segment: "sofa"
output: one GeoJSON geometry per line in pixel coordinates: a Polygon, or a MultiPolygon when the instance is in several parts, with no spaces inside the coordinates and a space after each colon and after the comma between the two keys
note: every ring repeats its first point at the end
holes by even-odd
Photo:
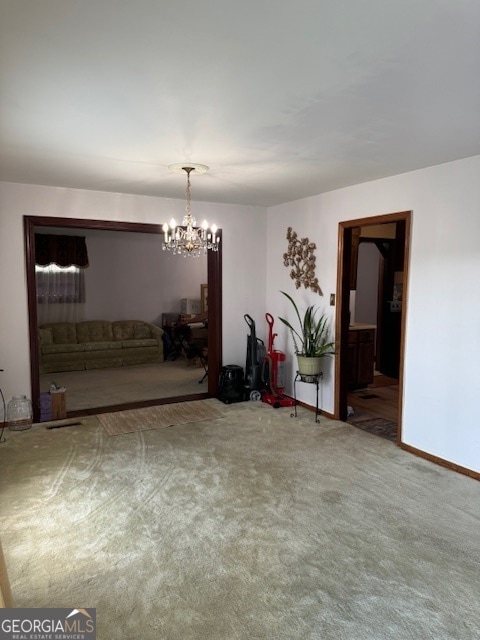
{"type": "Polygon", "coordinates": [[[96,320],[73,323],[52,323],[39,326],[39,349],[40,373],[44,373],[117,367],[159,362],[164,361],[163,330],[155,325],[140,320],[118,321],[112,322],[96,320]]]}

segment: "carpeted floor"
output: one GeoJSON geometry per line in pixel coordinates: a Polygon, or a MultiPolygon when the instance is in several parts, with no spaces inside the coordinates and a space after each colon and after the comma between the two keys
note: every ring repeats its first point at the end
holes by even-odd
{"type": "Polygon", "coordinates": [[[163,428],[190,423],[197,423],[223,417],[222,412],[203,401],[195,401],[170,404],[145,408],[101,414],[97,417],[109,436],[122,435],[139,431],[163,428]]]}
{"type": "Polygon", "coordinates": [[[191,361],[187,362],[183,357],[173,361],[107,369],[96,369],[85,371],[63,372],[44,374],[40,376],[40,391],[48,391],[52,379],[58,385],[66,388],[66,399],[67,411],[74,411],[139,402],[147,400],[195,394],[206,393],[208,389],[207,378],[200,384],[205,372],[201,366],[191,361]]]}
{"type": "Polygon", "coordinates": [[[219,419],[109,437],[94,416],[83,425],[47,431],[43,425],[24,432],[6,432],[7,441],[0,446],[0,533],[17,607],[97,607],[98,640],[472,640],[480,637],[480,491],[478,482],[406,453],[385,439],[374,437],[349,425],[324,419],[317,426],[313,414],[299,407],[299,418],[291,419],[289,410],[251,402],[226,406],[211,398],[205,402],[223,413],[219,419]]]}

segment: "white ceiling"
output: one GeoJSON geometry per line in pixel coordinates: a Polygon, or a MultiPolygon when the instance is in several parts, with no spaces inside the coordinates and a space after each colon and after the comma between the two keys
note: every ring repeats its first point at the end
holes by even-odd
{"type": "Polygon", "coordinates": [[[479,0],[179,0],[0,0],[0,180],[179,198],[184,198],[185,179],[167,169],[169,164],[189,161],[210,165],[209,173],[192,177],[192,200],[268,206],[354,184],[474,155],[480,154],[480,4],[479,0]]]}

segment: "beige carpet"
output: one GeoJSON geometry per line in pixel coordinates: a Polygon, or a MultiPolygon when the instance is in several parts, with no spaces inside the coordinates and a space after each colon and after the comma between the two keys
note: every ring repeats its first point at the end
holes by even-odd
{"type": "Polygon", "coordinates": [[[223,419],[109,437],[95,416],[87,418],[85,425],[49,430],[39,426],[24,432],[6,432],[6,442],[0,446],[0,534],[16,607],[97,607],[98,640],[472,640],[480,638],[480,483],[404,452],[389,441],[325,418],[316,425],[313,414],[299,407],[299,419],[290,419],[290,410],[252,402],[224,405],[211,398],[205,402],[225,414],[223,419]]]}
{"type": "Polygon", "coordinates": [[[205,372],[203,368],[186,362],[182,357],[175,361],[107,369],[100,369],[84,371],[49,373],[40,375],[40,391],[48,391],[51,381],[66,388],[66,407],[69,412],[131,403],[179,396],[206,393],[208,389],[208,379],[200,383],[205,372]]]}
{"type": "Polygon", "coordinates": [[[165,428],[170,426],[217,419],[224,417],[222,412],[202,401],[193,401],[195,402],[174,403],[155,407],[101,414],[97,417],[109,436],[120,435],[140,431],[165,428]]]}

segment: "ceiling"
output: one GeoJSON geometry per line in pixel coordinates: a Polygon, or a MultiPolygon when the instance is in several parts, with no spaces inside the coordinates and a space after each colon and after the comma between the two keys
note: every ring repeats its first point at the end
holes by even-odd
{"type": "Polygon", "coordinates": [[[167,169],[171,163],[205,163],[211,168],[205,175],[192,175],[192,200],[269,206],[371,180],[466,157],[480,154],[480,2],[473,0],[215,0],[164,2],[155,0],[0,0],[0,180],[176,198],[184,198],[186,180],[167,169]]]}

